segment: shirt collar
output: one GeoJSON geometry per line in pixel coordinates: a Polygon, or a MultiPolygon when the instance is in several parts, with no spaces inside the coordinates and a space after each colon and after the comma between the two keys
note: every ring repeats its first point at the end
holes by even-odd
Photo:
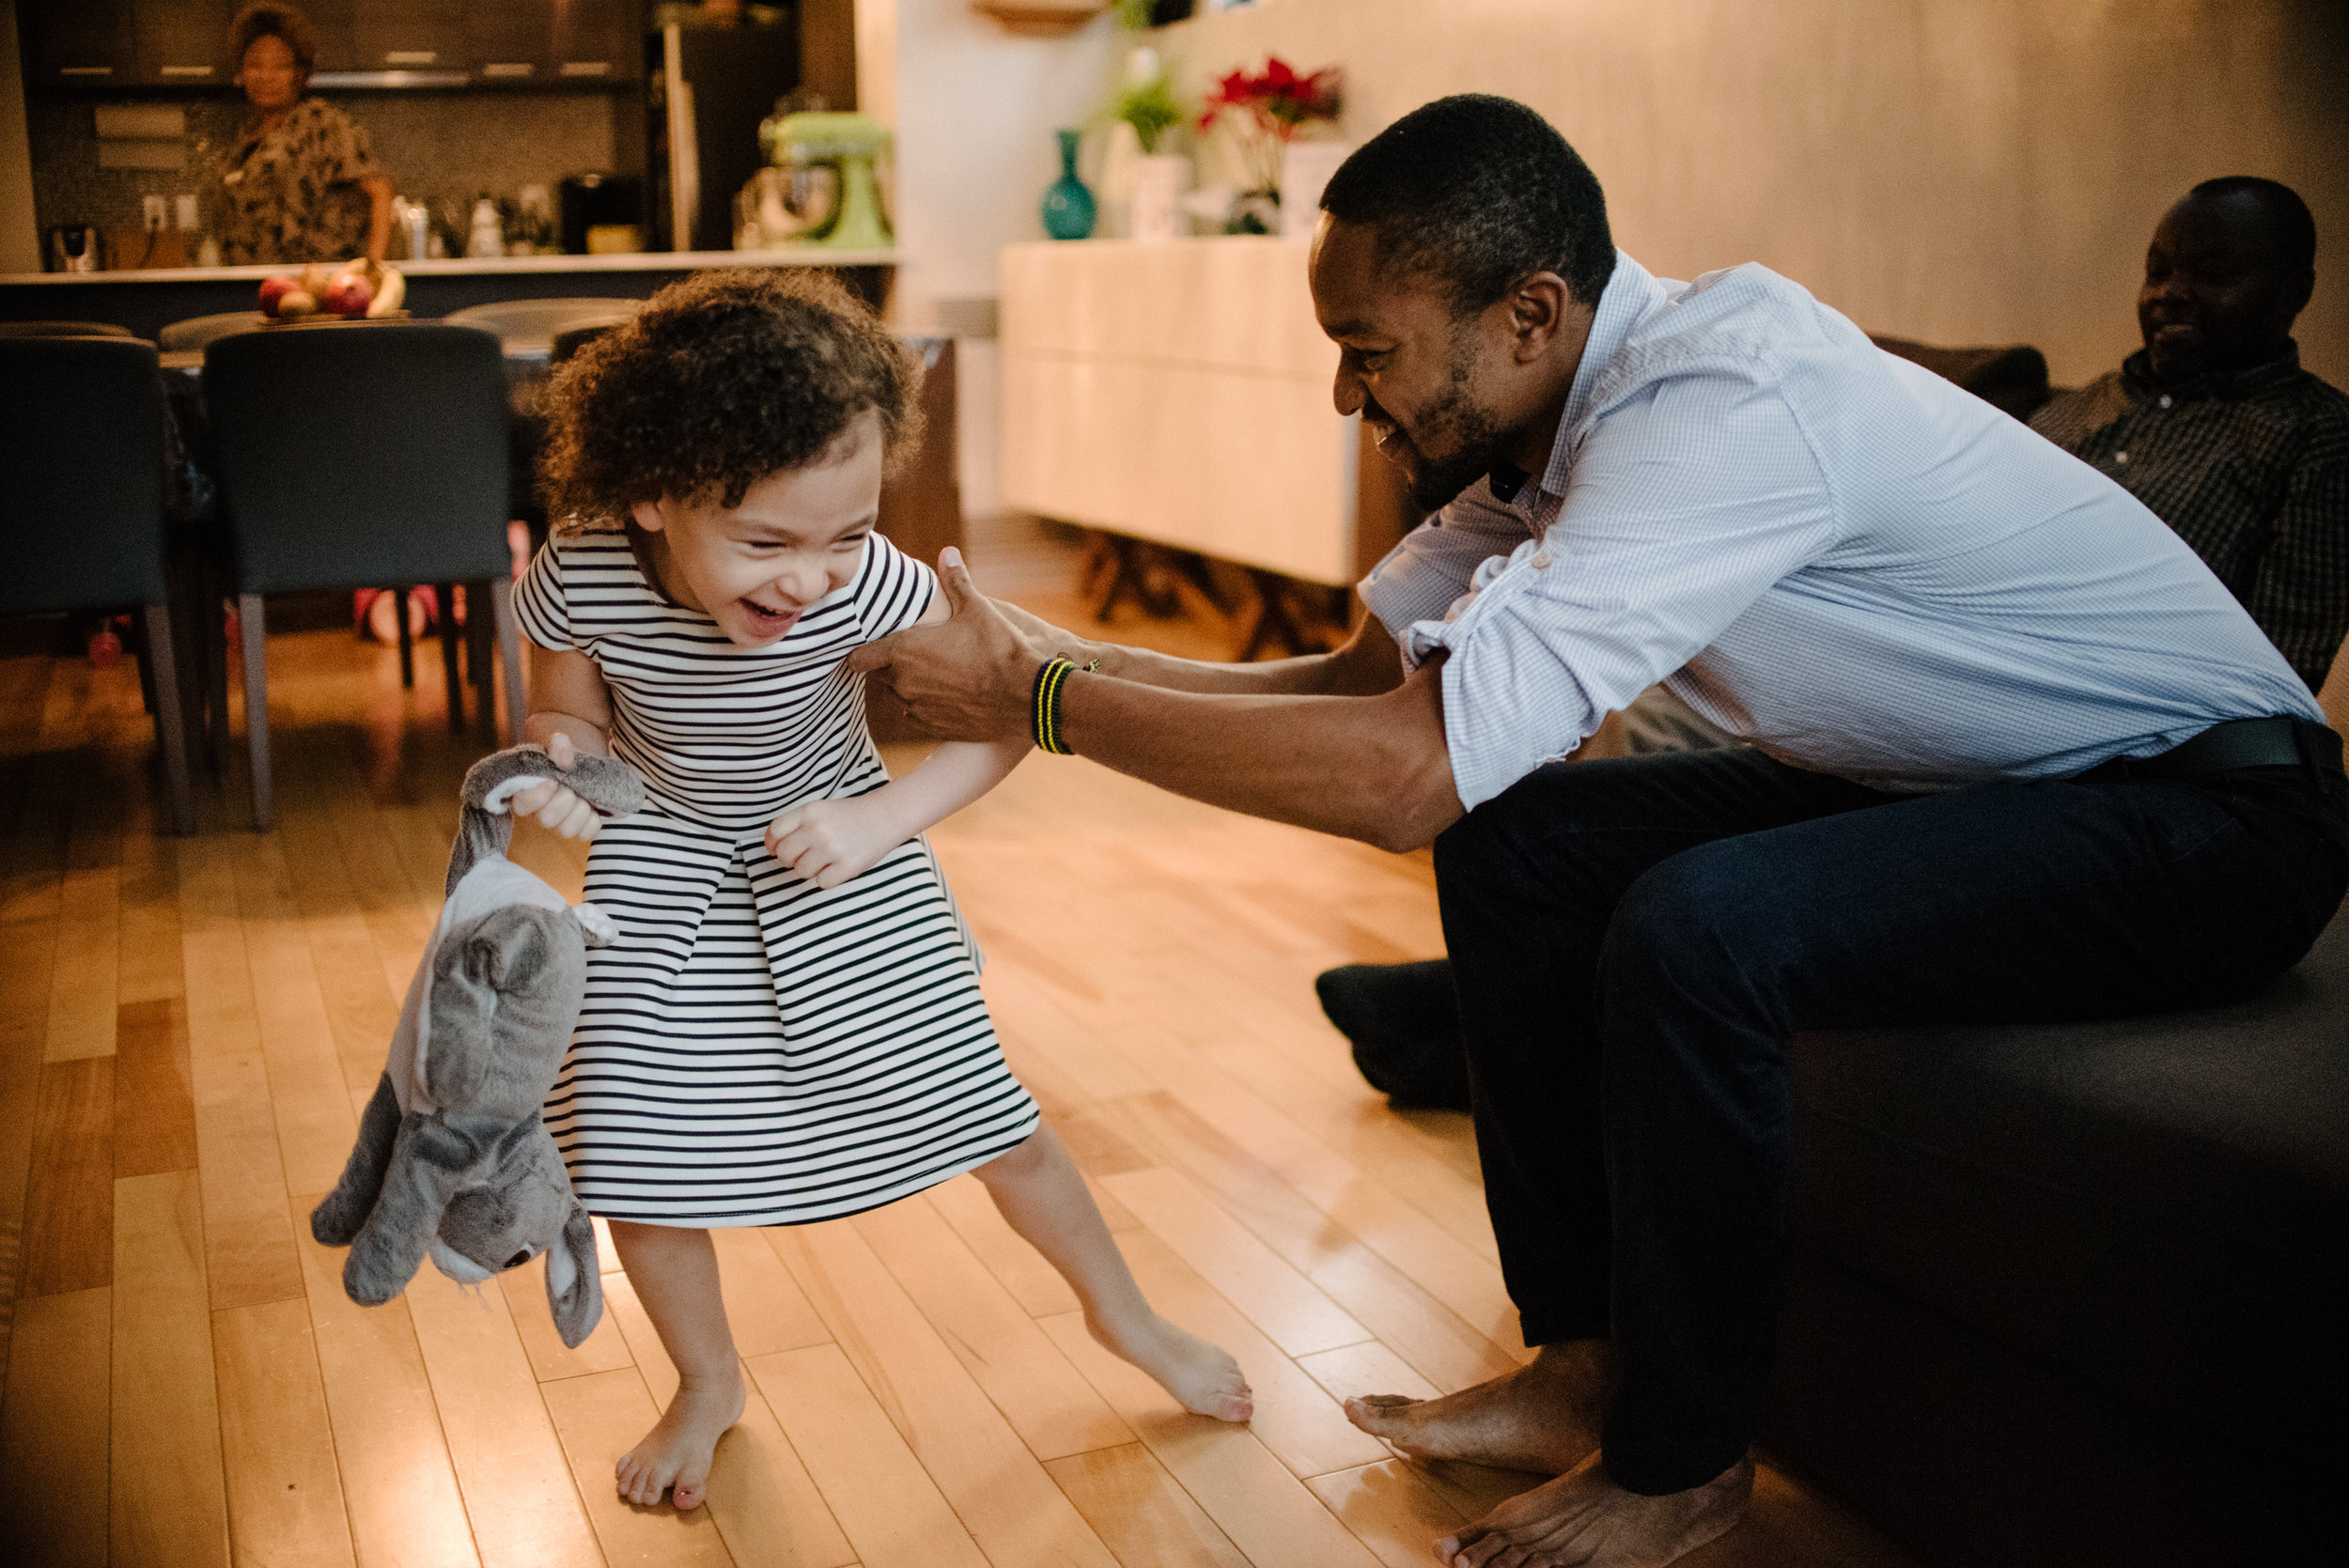
{"type": "MultiPolygon", "coordinates": [[[[1618,249],[1612,273],[1605,286],[1563,409],[1548,461],[1540,478],[1539,490],[1555,499],[1564,495],[1579,449],[1579,429],[1592,412],[1597,388],[1624,347],[1634,327],[1665,299],[1663,287],[1638,262],[1618,249]]],[[[1531,504],[1533,498],[1520,492],[1516,498],[1531,504]]]]}
{"type": "Polygon", "coordinates": [[[2149,352],[2141,348],[2123,361],[2123,379],[2136,400],[2147,401],[2166,395],[2177,400],[2214,399],[2238,401],[2280,392],[2296,380],[2301,368],[2295,341],[2288,341],[2284,352],[2264,363],[2232,372],[2217,372],[2178,382],[2160,381],[2153,373],[2149,352]]]}

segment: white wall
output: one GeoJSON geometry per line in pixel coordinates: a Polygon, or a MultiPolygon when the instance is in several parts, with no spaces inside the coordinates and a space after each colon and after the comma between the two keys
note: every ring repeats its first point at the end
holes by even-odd
{"type": "Polygon", "coordinates": [[[2196,180],[2232,172],[2265,175],[2295,186],[2314,210],[2321,238],[2318,295],[2299,327],[2305,364],[2339,385],[2349,385],[2349,5],[2341,0],[1267,0],[1160,31],[1193,92],[1222,72],[1276,52],[1300,70],[1338,63],[1348,77],[1344,132],[1357,143],[1419,103],[1455,91],[1487,91],[1520,99],[1547,116],[1590,162],[1606,188],[1618,241],[1655,272],[1682,276],[1757,259],[1794,278],[1869,329],[1948,344],[2033,342],[2046,351],[2060,383],[2108,370],[2138,342],[2132,304],[2147,237],[2163,210],[2196,180]]]}
{"type": "MultiPolygon", "coordinates": [[[[1064,39],[1016,38],[960,0],[857,0],[859,105],[895,131],[894,223],[902,256],[892,311],[907,331],[938,330],[940,299],[992,298],[997,292],[996,257],[1004,243],[1041,237],[1041,193],[1060,173],[1053,129],[1084,123],[1106,98],[1123,36],[1103,17],[1064,39]]],[[[966,514],[982,517],[1001,509],[998,365],[991,339],[965,339],[958,345],[961,476],[966,514]]]]}

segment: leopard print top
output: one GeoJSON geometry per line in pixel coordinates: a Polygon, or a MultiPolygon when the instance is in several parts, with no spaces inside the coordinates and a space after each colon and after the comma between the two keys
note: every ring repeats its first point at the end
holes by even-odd
{"type": "Polygon", "coordinates": [[[373,156],[368,132],[339,109],[317,98],[305,98],[274,128],[243,135],[229,153],[223,179],[224,203],[220,236],[222,260],[228,264],[333,261],[361,255],[367,233],[370,201],[358,181],[386,172],[373,156]]]}

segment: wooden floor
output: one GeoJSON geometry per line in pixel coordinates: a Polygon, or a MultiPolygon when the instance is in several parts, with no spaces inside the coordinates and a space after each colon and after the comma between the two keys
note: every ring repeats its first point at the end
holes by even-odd
{"type": "MultiPolygon", "coordinates": [[[[480,745],[447,734],[431,645],[403,692],[390,652],[321,631],[271,640],[281,826],[266,837],[246,829],[241,775],[205,789],[199,836],[163,837],[134,674],[35,656],[0,660],[0,1556],[10,1563],[504,1564],[1292,1568],[1428,1562],[1427,1541],[1535,1478],[1401,1460],[1343,1421],[1343,1395],[1459,1389],[1521,1358],[1461,1116],[1395,1113],[1361,1083],[1313,1001],[1310,977],[1330,963],[1423,956],[1440,946],[1428,863],[1238,818],[1158,794],[1081,761],[1038,756],[933,836],[989,960],[986,984],[1011,1061],[1076,1152],[1144,1286],[1163,1311],[1236,1353],[1257,1391],[1251,1427],[1195,1419],[1086,1340],[1066,1288],[1004,1227],[970,1177],[850,1222],[720,1234],[730,1309],[754,1389],[747,1416],[722,1444],[708,1504],[690,1517],[617,1502],[611,1463],[650,1422],[675,1378],[623,1274],[608,1272],[604,1323],[577,1352],[560,1346],[535,1266],[470,1295],[426,1267],[399,1302],[361,1310],[341,1294],[339,1258],[309,1241],[305,1213],[339,1172],[439,893],[461,772],[480,745]]],[[[1692,1560],[1718,1568],[1903,1561],[1835,1506],[1766,1468],[1750,1520],[1692,1560]]],[[[583,857],[531,831],[516,856],[576,896],[583,857]]]]}

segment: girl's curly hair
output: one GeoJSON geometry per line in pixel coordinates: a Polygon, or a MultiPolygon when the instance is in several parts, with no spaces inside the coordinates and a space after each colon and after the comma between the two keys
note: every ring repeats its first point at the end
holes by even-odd
{"type": "Polygon", "coordinates": [[[919,367],[872,313],[836,281],[813,269],[732,269],[701,272],[661,290],[628,322],[591,343],[556,372],[548,388],[549,442],[541,471],[541,491],[559,532],[633,528],[632,505],[667,498],[739,505],[752,484],[819,459],[863,412],[879,413],[886,470],[901,466],[920,442],[919,367]]]}

